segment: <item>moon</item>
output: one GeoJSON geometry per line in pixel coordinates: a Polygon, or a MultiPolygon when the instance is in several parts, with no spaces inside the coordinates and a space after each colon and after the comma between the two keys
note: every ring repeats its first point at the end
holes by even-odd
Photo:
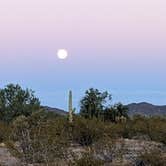
{"type": "Polygon", "coordinates": [[[67,58],[68,56],[68,51],[65,49],[59,49],[57,52],[57,56],[58,58],[63,60],[67,58]]]}

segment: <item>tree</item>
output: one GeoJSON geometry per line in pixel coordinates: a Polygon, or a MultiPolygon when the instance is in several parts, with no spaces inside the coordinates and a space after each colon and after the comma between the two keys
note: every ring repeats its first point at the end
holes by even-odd
{"type": "Polygon", "coordinates": [[[32,112],[37,110],[40,108],[40,104],[39,99],[34,96],[34,91],[28,89],[24,90],[17,84],[18,85],[10,84],[3,89],[0,89],[0,119],[8,122],[12,120],[16,117],[22,115],[27,116],[31,115],[32,112]]]}
{"type": "Polygon", "coordinates": [[[107,121],[115,122],[120,121],[125,121],[126,119],[127,117],[128,119],[128,107],[125,106],[121,103],[119,103],[114,105],[110,108],[106,108],[104,112],[104,120],[107,121]]]}
{"type": "Polygon", "coordinates": [[[115,122],[116,120],[117,111],[113,106],[110,108],[106,108],[104,112],[104,121],[108,121],[115,122]]]}
{"type": "Polygon", "coordinates": [[[101,92],[97,89],[90,88],[90,89],[85,92],[85,95],[80,102],[80,115],[86,118],[87,118],[91,119],[95,117],[96,118],[100,118],[102,114],[103,115],[105,107],[106,107],[107,102],[111,100],[112,98],[112,97],[107,91],[103,92],[101,92]]]}
{"type": "Polygon", "coordinates": [[[128,107],[122,104],[123,103],[119,103],[114,106],[117,112],[117,116],[119,117],[123,117],[122,116],[127,118],[128,116],[128,107]]]}

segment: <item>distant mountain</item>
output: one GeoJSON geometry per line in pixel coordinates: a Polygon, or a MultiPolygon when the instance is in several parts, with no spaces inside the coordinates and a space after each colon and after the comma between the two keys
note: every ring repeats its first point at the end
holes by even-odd
{"type": "MultiPolygon", "coordinates": [[[[141,115],[150,116],[160,115],[158,116],[166,115],[166,105],[162,106],[159,106],[144,102],[140,103],[132,103],[127,105],[127,106],[129,110],[129,115],[132,116],[137,114],[141,115]]],[[[53,108],[46,106],[41,107],[43,108],[47,111],[53,112],[59,115],[65,116],[69,113],[61,109],[57,108],[53,108]]]]}
{"type": "Polygon", "coordinates": [[[46,106],[41,107],[45,109],[44,110],[56,113],[56,114],[64,116],[68,114],[67,112],[61,109],[57,108],[53,108],[46,106]]]}
{"type": "Polygon", "coordinates": [[[129,115],[131,115],[131,116],[136,114],[148,116],[162,115],[166,115],[166,105],[162,106],[159,106],[144,102],[140,103],[133,103],[126,106],[129,108],[129,115]]]}

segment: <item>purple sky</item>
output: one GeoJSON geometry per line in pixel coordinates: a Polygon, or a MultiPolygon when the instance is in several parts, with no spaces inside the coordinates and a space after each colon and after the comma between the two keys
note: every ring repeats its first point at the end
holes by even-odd
{"type": "Polygon", "coordinates": [[[66,109],[67,97],[68,90],[72,88],[74,95],[74,104],[77,108],[80,99],[86,89],[93,87],[103,90],[107,90],[113,94],[113,102],[120,101],[124,103],[147,101],[156,104],[166,104],[166,79],[165,75],[166,67],[166,0],[73,0],[0,0],[0,81],[0,88],[11,82],[20,84],[24,87],[28,87],[34,89],[44,105],[54,106],[66,109]],[[69,54],[68,60],[63,61],[57,59],[56,54],[58,48],[64,48],[68,50],[69,54]]]}

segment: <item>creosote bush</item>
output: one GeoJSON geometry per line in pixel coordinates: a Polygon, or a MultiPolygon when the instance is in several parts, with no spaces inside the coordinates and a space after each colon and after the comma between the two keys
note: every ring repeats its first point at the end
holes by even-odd
{"type": "Polygon", "coordinates": [[[53,162],[55,159],[60,158],[65,158],[66,149],[68,146],[68,134],[65,129],[66,123],[66,119],[59,117],[60,118],[55,117],[55,119],[51,118],[52,119],[47,119],[47,113],[39,112],[35,113],[30,117],[21,116],[16,119],[13,123],[13,138],[14,140],[19,142],[21,151],[22,151],[23,157],[22,155],[22,160],[30,163],[36,163],[34,162],[41,163],[39,162],[46,163],[53,162]]]}
{"type": "Polygon", "coordinates": [[[10,125],[2,121],[0,121],[0,143],[3,142],[8,141],[11,133],[12,131],[12,129],[10,125]]]}
{"type": "Polygon", "coordinates": [[[103,166],[104,164],[104,162],[102,160],[98,159],[95,158],[92,153],[88,152],[86,153],[84,153],[81,158],[77,159],[73,159],[75,160],[73,161],[68,165],[75,166],[103,166]]]}
{"type": "Polygon", "coordinates": [[[165,156],[159,151],[154,150],[150,152],[147,152],[145,153],[140,156],[140,160],[146,165],[155,166],[164,166],[166,163],[166,156],[165,156]]]}
{"type": "Polygon", "coordinates": [[[96,119],[90,120],[78,117],[77,119],[76,117],[72,127],[72,137],[73,141],[83,146],[88,146],[92,145],[95,141],[99,141],[98,140],[103,138],[104,134],[104,123],[96,119]]]}

